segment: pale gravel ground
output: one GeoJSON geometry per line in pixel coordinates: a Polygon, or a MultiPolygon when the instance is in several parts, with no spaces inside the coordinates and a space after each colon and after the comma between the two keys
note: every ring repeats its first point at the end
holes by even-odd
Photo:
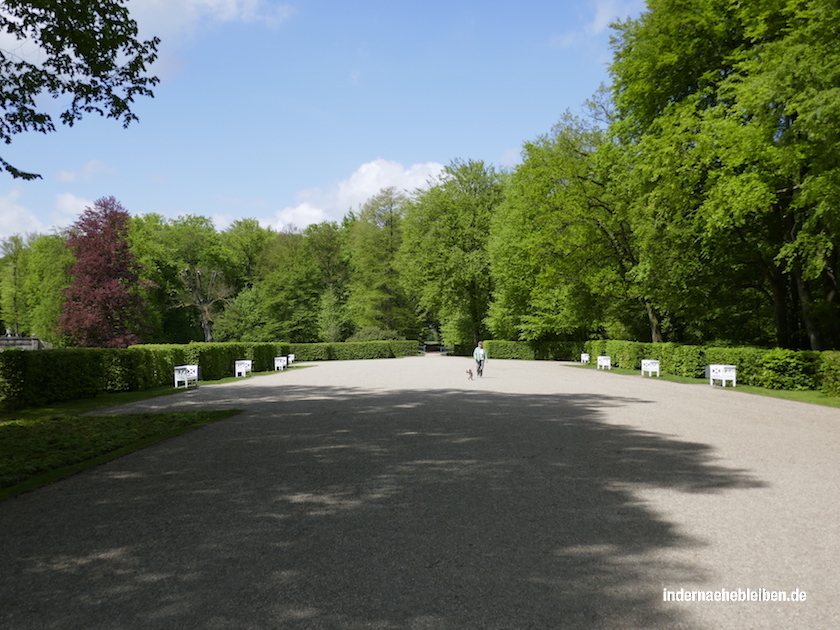
{"type": "Polygon", "coordinates": [[[250,628],[507,629],[827,629],[840,627],[840,510],[836,496],[840,483],[840,411],[712,388],[585,370],[559,363],[489,360],[485,378],[467,381],[468,359],[432,356],[405,359],[330,363],[193,390],[119,408],[124,410],[211,407],[244,408],[246,412],[0,504],[0,629],[250,628]],[[805,590],[803,603],[663,603],[663,588],[711,591],[723,589],[805,590]]]}

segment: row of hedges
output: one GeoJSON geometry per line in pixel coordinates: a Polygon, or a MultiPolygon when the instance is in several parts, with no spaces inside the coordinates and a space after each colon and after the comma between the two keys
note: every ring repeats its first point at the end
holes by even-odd
{"type": "Polygon", "coordinates": [[[137,391],[172,384],[174,365],[198,364],[202,380],[218,380],[233,375],[234,361],[242,359],[252,359],[254,373],[274,370],[274,357],[293,353],[298,361],[392,358],[416,355],[419,347],[417,341],[372,341],[368,342],[321,344],[250,343],[207,343],[140,345],[124,349],[95,349],[85,348],[26,351],[12,349],[0,352],[0,410],[8,411],[95,396],[100,391],[137,391]]]}
{"type": "Polygon", "coordinates": [[[703,378],[708,364],[726,364],[737,365],[738,383],[773,389],[798,390],[820,390],[831,396],[840,396],[840,352],[795,351],[777,348],[765,349],[750,347],[733,347],[729,348],[694,346],[671,343],[650,343],[610,340],[595,340],[584,342],[542,342],[534,343],[491,340],[484,343],[490,358],[509,359],[579,360],[581,352],[588,352],[592,358],[603,355],[610,356],[612,366],[639,371],[642,359],[659,359],[662,373],[692,378],[703,378]]]}

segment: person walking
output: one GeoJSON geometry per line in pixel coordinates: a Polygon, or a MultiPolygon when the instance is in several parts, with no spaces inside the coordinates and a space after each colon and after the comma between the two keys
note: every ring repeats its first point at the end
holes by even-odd
{"type": "Polygon", "coordinates": [[[476,362],[476,370],[479,377],[483,376],[483,370],[487,359],[487,355],[485,350],[483,347],[483,342],[479,341],[478,344],[473,353],[473,356],[476,362]]]}

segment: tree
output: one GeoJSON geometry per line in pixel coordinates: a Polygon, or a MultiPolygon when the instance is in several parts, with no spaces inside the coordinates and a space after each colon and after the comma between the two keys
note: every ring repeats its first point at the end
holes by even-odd
{"type": "Polygon", "coordinates": [[[493,168],[480,161],[456,161],[447,166],[430,188],[418,192],[413,201],[408,204],[404,221],[402,243],[398,258],[398,267],[404,278],[404,284],[416,294],[420,305],[429,315],[431,320],[440,320],[447,343],[475,343],[487,334],[486,320],[492,293],[492,284],[487,247],[492,217],[502,199],[502,178],[493,168]]]}
{"type": "Polygon", "coordinates": [[[142,292],[146,286],[139,278],[140,267],[130,248],[127,236],[130,215],[113,196],[98,199],[92,208],[88,207],[75,224],[70,228],[67,245],[72,251],[76,260],[71,269],[72,283],[65,291],[66,299],[59,322],[62,330],[76,345],[91,347],[124,347],[140,341],[142,335],[147,331],[145,305],[142,292]]]}
{"type": "Polygon", "coordinates": [[[14,235],[0,242],[0,251],[4,255],[0,262],[0,317],[6,330],[16,335],[22,334],[27,329],[23,287],[23,282],[25,275],[25,256],[26,252],[25,239],[19,235],[14,235]]]}
{"type": "Polygon", "coordinates": [[[292,342],[317,342],[320,338],[318,321],[322,288],[319,282],[321,271],[312,256],[308,255],[306,237],[297,230],[286,230],[277,234],[267,252],[266,265],[267,273],[255,288],[265,323],[261,340],[268,341],[282,340],[292,342]]]}
{"type": "Polygon", "coordinates": [[[613,337],[642,337],[644,321],[648,324],[650,340],[661,341],[658,313],[634,277],[639,258],[629,215],[628,198],[620,176],[627,159],[600,125],[593,124],[567,114],[551,133],[525,145],[522,164],[511,174],[505,189],[505,198],[492,222],[490,246],[491,264],[495,285],[490,321],[493,332],[505,338],[532,340],[562,338],[605,329],[613,337]]]}
{"type": "Polygon", "coordinates": [[[73,254],[67,246],[66,234],[51,234],[31,237],[25,255],[23,290],[28,332],[42,340],[55,344],[63,343],[59,329],[59,321],[65,300],[64,292],[71,282],[70,269],[75,262],[73,254]]]}
{"type": "Polygon", "coordinates": [[[213,342],[213,323],[226,302],[235,295],[235,291],[228,279],[229,271],[229,261],[221,245],[221,239],[211,220],[205,217],[190,215],[184,215],[170,222],[166,231],[168,248],[171,254],[177,281],[174,297],[179,308],[194,309],[198,316],[206,342],[213,342]]]}
{"type": "MultiPolygon", "coordinates": [[[[5,0],[0,15],[0,32],[7,34],[5,47],[0,50],[0,103],[5,113],[0,119],[0,138],[8,145],[15,134],[28,131],[47,133],[55,130],[55,124],[42,97],[48,95],[54,98],[71,97],[59,117],[62,123],[71,126],[86,114],[94,113],[121,121],[125,127],[138,117],[130,110],[136,96],[153,96],[151,88],[159,82],[156,77],[145,76],[146,68],[156,60],[159,39],[137,40],[138,30],[122,0],[90,0],[83,2],[48,2],[29,0],[5,0]],[[25,51],[33,46],[37,49],[28,60],[25,51]]],[[[0,167],[14,177],[28,179],[40,177],[36,174],[24,172],[0,158],[0,167]]]]}
{"type": "Polygon", "coordinates": [[[261,227],[256,219],[250,218],[234,221],[229,228],[220,234],[220,246],[230,269],[230,283],[239,290],[255,285],[266,250],[275,235],[271,229],[261,227]]]}
{"type": "Polygon", "coordinates": [[[356,329],[373,328],[396,331],[405,337],[414,338],[420,328],[415,303],[404,290],[399,272],[396,267],[396,258],[402,239],[402,222],[408,200],[405,194],[398,192],[393,186],[382,190],[363,204],[356,219],[349,229],[348,246],[351,272],[350,295],[347,305],[356,329]]]}
{"type": "Polygon", "coordinates": [[[620,134],[634,147],[649,219],[693,233],[692,240],[742,275],[752,275],[749,283],[766,296],[773,313],[777,345],[817,349],[840,344],[840,301],[836,273],[840,224],[836,210],[840,194],[840,137],[834,124],[840,107],[836,86],[840,77],[835,25],[840,16],[836,3],[820,0],[754,4],[691,0],[655,0],[640,19],[619,25],[613,76],[620,134]]]}

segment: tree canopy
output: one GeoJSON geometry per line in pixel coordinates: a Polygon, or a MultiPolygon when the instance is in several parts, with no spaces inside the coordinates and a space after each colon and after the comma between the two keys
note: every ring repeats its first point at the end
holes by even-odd
{"type": "MultiPolygon", "coordinates": [[[[553,129],[523,144],[521,164],[501,172],[479,160],[455,160],[419,191],[383,189],[341,220],[277,232],[247,218],[219,231],[208,218],[190,215],[168,220],[153,213],[132,218],[127,237],[141,265],[140,277],[157,285],[144,296],[157,341],[238,340],[333,341],[414,336],[435,328],[447,345],[468,344],[490,337],[529,341],[599,338],[840,349],[840,293],[837,276],[840,241],[840,88],[839,6],[827,0],[734,3],[727,0],[650,0],[640,18],[614,24],[612,83],[580,116],[564,114],[553,129]]],[[[0,252],[0,315],[6,328],[47,335],[62,308],[62,289],[69,285],[66,234],[9,238],[0,252]]]]}
{"type": "MultiPolygon", "coordinates": [[[[159,80],[145,73],[156,58],[158,38],[140,42],[136,23],[131,19],[124,0],[87,0],[83,2],[48,2],[29,0],[4,0],[0,15],[0,33],[6,34],[0,53],[0,106],[4,112],[0,119],[0,140],[9,145],[14,135],[29,131],[47,133],[55,130],[55,122],[41,97],[45,95],[65,101],[58,120],[71,126],[85,115],[93,113],[118,120],[125,126],[137,119],[131,108],[137,96],[153,96],[152,88],[159,80]]],[[[0,157],[0,168],[16,178],[33,179],[41,176],[19,169],[0,157]]]]}

